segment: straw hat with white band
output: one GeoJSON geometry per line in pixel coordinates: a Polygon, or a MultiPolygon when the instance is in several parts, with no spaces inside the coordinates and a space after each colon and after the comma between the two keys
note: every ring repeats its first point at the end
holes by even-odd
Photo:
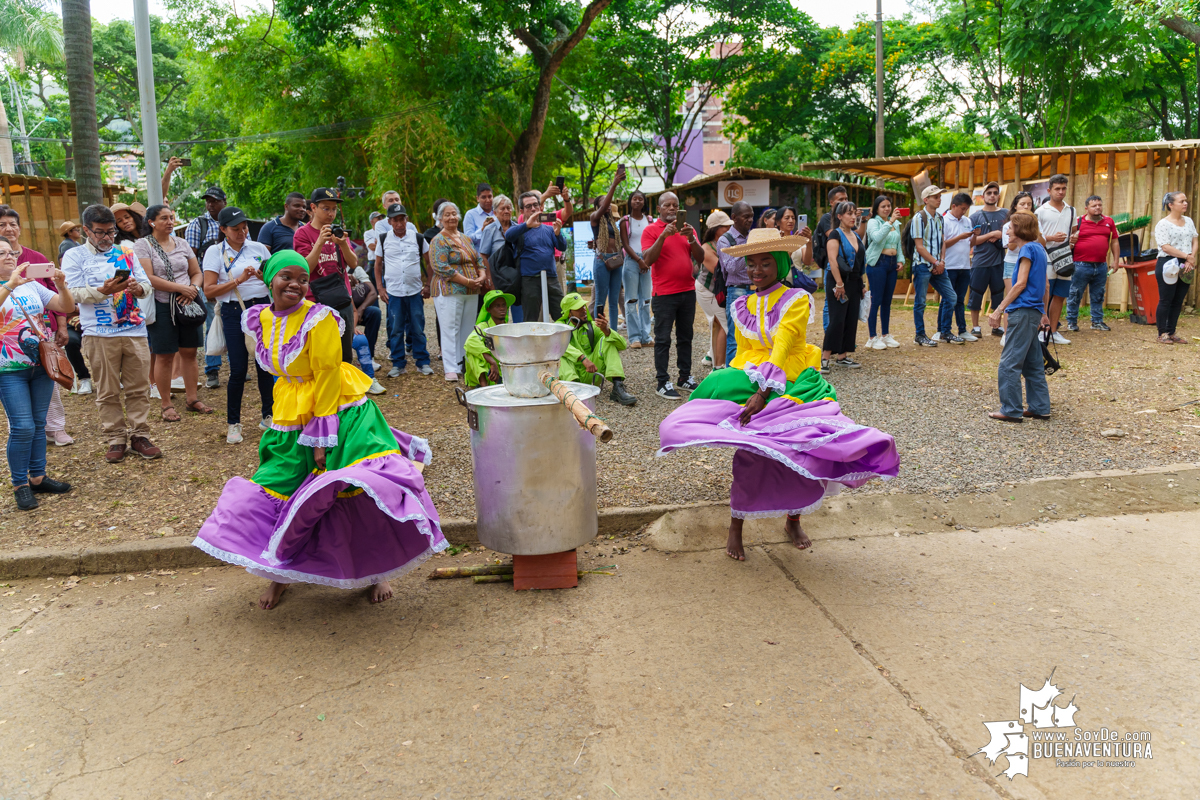
{"type": "Polygon", "coordinates": [[[733,257],[741,257],[756,254],[781,252],[790,254],[808,244],[809,238],[797,235],[783,236],[777,228],[754,228],[748,234],[746,243],[725,248],[720,252],[733,257]]]}

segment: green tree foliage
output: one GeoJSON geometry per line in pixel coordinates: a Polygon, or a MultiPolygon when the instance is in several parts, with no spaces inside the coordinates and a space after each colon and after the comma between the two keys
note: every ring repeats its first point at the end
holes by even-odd
{"type": "MultiPolygon", "coordinates": [[[[44,9],[38,0],[0,0],[0,67],[20,73],[24,68],[27,59],[31,57],[60,62],[63,55],[62,34],[56,17],[44,9]]],[[[14,158],[13,147],[3,95],[8,93],[9,88],[5,79],[0,96],[0,172],[14,172],[14,158]]],[[[9,97],[10,102],[16,98],[9,97]]]]}
{"type": "MultiPolygon", "coordinates": [[[[726,126],[761,152],[770,150],[789,137],[806,136],[821,158],[850,158],[874,156],[874,26],[863,21],[848,33],[835,28],[822,29],[802,13],[791,34],[777,44],[775,54],[730,91],[729,109],[744,119],[726,126]]],[[[897,154],[896,144],[912,135],[937,111],[938,95],[927,91],[927,68],[942,46],[936,26],[904,18],[884,23],[884,113],[889,155],[897,154]]]]}

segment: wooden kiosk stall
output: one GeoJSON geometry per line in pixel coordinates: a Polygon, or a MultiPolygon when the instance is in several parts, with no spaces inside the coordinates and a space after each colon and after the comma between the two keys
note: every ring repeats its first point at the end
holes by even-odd
{"type": "MultiPolygon", "coordinates": [[[[729,209],[737,200],[747,200],[758,212],[766,208],[795,207],[799,214],[807,214],[809,226],[814,228],[823,211],[829,211],[825,194],[840,182],[787,173],[745,168],[736,168],[715,174],[699,176],[694,180],[669,188],[680,198],[680,207],[686,216],[686,221],[703,233],[703,221],[713,209],[729,209]]],[[[860,206],[870,206],[877,194],[884,194],[900,205],[909,205],[907,192],[893,190],[879,191],[873,186],[856,180],[844,183],[851,201],[860,206]]],[[[663,192],[647,194],[651,213],[656,213],[657,199],[663,192]]]]}
{"type": "MultiPolygon", "coordinates": [[[[1002,205],[1007,206],[1016,191],[1044,192],[1050,176],[1061,173],[1070,179],[1066,201],[1082,211],[1086,197],[1097,195],[1104,199],[1104,213],[1113,217],[1124,234],[1120,266],[1124,271],[1110,276],[1105,305],[1125,311],[1134,306],[1133,322],[1153,322],[1156,285],[1151,299],[1144,280],[1138,280],[1135,292],[1135,272],[1145,270],[1146,259],[1137,255],[1157,246],[1152,230],[1162,218],[1161,200],[1166,191],[1184,191],[1192,201],[1200,175],[1200,139],[1184,140],[889,157],[807,163],[803,169],[907,183],[927,180],[951,191],[977,192],[990,180],[1002,185],[1002,205]]],[[[1186,305],[1196,306],[1198,284],[1191,286],[1186,305]]],[[[1189,209],[1195,222],[1199,216],[1195,201],[1189,209]]]]}
{"type": "MultiPolygon", "coordinates": [[[[20,244],[42,253],[57,262],[58,249],[61,239],[58,229],[63,222],[78,218],[78,203],[75,181],[63,179],[0,173],[0,202],[15,209],[21,216],[20,244]]],[[[103,203],[112,206],[123,189],[114,185],[104,185],[103,190],[103,203]]]]}

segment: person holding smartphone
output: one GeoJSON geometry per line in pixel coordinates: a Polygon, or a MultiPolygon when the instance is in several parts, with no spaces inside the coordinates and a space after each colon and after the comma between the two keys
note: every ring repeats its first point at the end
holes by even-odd
{"type": "Polygon", "coordinates": [[[899,210],[887,196],[879,195],[875,199],[867,229],[866,271],[871,298],[868,320],[869,338],[865,346],[869,349],[883,350],[889,348],[897,348],[901,345],[890,333],[890,310],[900,268],[905,264],[901,243],[902,226],[899,210]],[[876,326],[876,314],[880,324],[878,336],[876,326]]]}
{"type": "Polygon", "coordinates": [[[625,178],[624,165],[619,165],[607,193],[596,200],[589,219],[595,243],[595,254],[593,267],[594,289],[594,305],[597,315],[602,316],[606,300],[609,307],[608,315],[615,326],[619,318],[624,259],[621,239],[618,235],[616,224],[616,211],[612,205],[614,193],[625,178]]]}
{"type": "Polygon", "coordinates": [[[70,490],[70,485],[46,476],[47,439],[45,432],[47,414],[56,385],[37,361],[37,342],[25,314],[38,325],[44,324],[43,312],[73,313],[75,303],[62,272],[50,267],[55,290],[48,289],[25,274],[31,265],[17,265],[16,253],[8,240],[0,237],[0,313],[0,319],[5,331],[0,349],[0,398],[8,423],[7,457],[17,506],[22,511],[36,509],[39,504],[34,494],[43,493],[61,494],[70,490]]]}
{"type": "Polygon", "coordinates": [[[145,321],[137,301],[153,289],[130,244],[113,245],[118,231],[114,215],[106,206],[96,204],[86,208],[81,216],[88,244],[64,254],[62,269],[71,292],[78,304],[83,333],[83,350],[95,376],[95,392],[103,433],[109,445],[105,458],[108,463],[118,463],[124,459],[129,449],[146,459],[160,458],[163,452],[149,440],[150,386],[150,355],[145,321]],[[123,385],[124,407],[121,400],[123,385]]]}
{"type": "MultiPolygon", "coordinates": [[[[968,331],[965,310],[965,304],[970,283],[971,241],[977,230],[968,213],[972,203],[971,196],[963,191],[952,196],[950,208],[944,216],[944,234],[943,259],[946,274],[954,291],[953,312],[958,328],[958,337],[965,342],[977,341],[977,337],[968,331]]],[[[934,341],[940,341],[943,335],[940,331],[934,337],[934,341]]]]}
{"type": "MultiPolygon", "coordinates": [[[[974,232],[972,247],[970,293],[969,307],[972,320],[971,335],[981,337],[980,316],[982,308],[982,296],[985,291],[990,291],[992,306],[997,305],[1006,292],[1004,273],[1005,249],[1002,242],[1004,226],[1008,218],[1008,210],[998,208],[1000,189],[998,182],[990,182],[984,187],[983,196],[984,208],[971,216],[974,232]]],[[[994,328],[991,335],[1001,336],[1000,328],[994,328]]]]}
{"type": "Polygon", "coordinates": [[[861,368],[861,364],[849,357],[854,351],[860,304],[863,297],[866,247],[857,232],[860,214],[858,208],[847,200],[835,206],[832,213],[839,226],[829,233],[827,241],[827,254],[832,283],[832,292],[826,287],[826,300],[830,310],[830,321],[824,337],[820,372],[828,374],[831,362],[849,369],[861,368]]]}

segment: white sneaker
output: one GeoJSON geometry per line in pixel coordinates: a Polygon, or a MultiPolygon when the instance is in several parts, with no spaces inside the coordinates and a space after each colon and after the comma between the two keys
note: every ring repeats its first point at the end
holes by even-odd
{"type": "Polygon", "coordinates": [[[93,391],[92,379],[85,379],[78,380],[78,382],[75,394],[84,395],[91,394],[93,391]]]}
{"type": "Polygon", "coordinates": [[[444,378],[446,382],[458,382],[458,373],[445,373],[444,378]]]}
{"type": "Polygon", "coordinates": [[[887,348],[896,348],[900,347],[900,343],[889,334],[882,336],[882,340],[887,348]]]}
{"type": "Polygon", "coordinates": [[[232,444],[240,443],[243,441],[242,430],[242,425],[238,423],[228,425],[227,443],[232,444]]]}
{"type": "Polygon", "coordinates": [[[150,391],[150,399],[161,399],[161,395],[157,386],[152,384],[150,391]]]}
{"type": "Polygon", "coordinates": [[[426,365],[418,367],[418,371],[420,374],[428,376],[433,374],[433,368],[429,365],[426,365]]]}
{"type": "Polygon", "coordinates": [[[373,359],[372,362],[373,369],[377,371],[381,369],[381,365],[378,361],[373,359]]]}
{"type": "Polygon", "coordinates": [[[1066,345],[1071,344],[1071,341],[1067,339],[1058,332],[1057,331],[1052,335],[1052,340],[1055,344],[1066,345]]]}
{"type": "Polygon", "coordinates": [[[1003,347],[1005,343],[1006,339],[1006,333],[1004,333],[1000,338],[1000,346],[1003,347]]]}
{"type": "Polygon", "coordinates": [[[368,388],[367,393],[374,395],[384,394],[387,390],[376,380],[373,380],[372,385],[368,388]]]}
{"type": "Polygon", "coordinates": [[[392,367],[387,374],[387,378],[394,378],[398,377],[406,372],[405,368],[396,367],[392,367]]]}
{"type": "Polygon", "coordinates": [[[932,341],[941,341],[941,336],[940,332],[936,332],[932,337],[930,337],[932,341]]]}
{"type": "Polygon", "coordinates": [[[179,391],[185,391],[185,384],[183,376],[172,379],[170,386],[172,392],[179,391]]]}
{"type": "Polygon", "coordinates": [[[260,420],[258,426],[260,429],[265,431],[271,429],[271,425],[273,421],[273,417],[271,415],[260,420]]]}
{"type": "Polygon", "coordinates": [[[978,337],[977,337],[968,331],[959,334],[960,338],[968,342],[973,342],[978,341],[978,337]]]}

